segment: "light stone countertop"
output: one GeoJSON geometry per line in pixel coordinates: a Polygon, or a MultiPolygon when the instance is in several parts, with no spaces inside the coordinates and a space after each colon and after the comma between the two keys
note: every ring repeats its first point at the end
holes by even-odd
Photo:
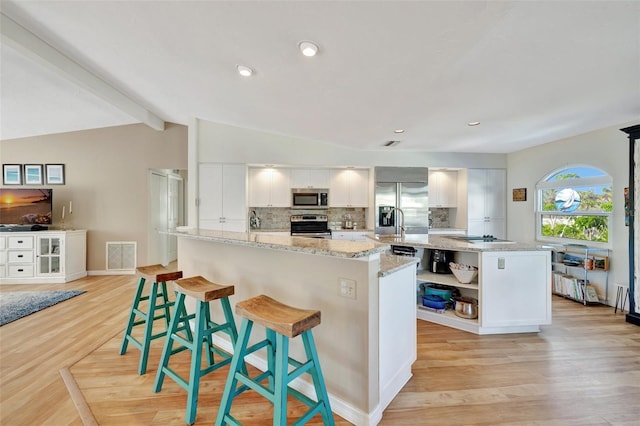
{"type": "Polygon", "coordinates": [[[404,256],[399,256],[387,254],[383,254],[380,258],[380,270],[378,274],[379,277],[383,277],[390,274],[409,266],[418,263],[419,261],[418,257],[404,256]]]}
{"type": "Polygon", "coordinates": [[[474,243],[457,240],[452,238],[440,235],[416,234],[408,234],[403,238],[391,235],[376,235],[370,238],[375,241],[392,245],[403,245],[422,248],[458,251],[477,252],[500,251],[548,251],[552,250],[552,246],[535,243],[508,242],[504,243],[482,242],[474,243]]]}
{"type": "Polygon", "coordinates": [[[280,250],[347,258],[358,258],[384,252],[389,249],[389,244],[384,242],[368,241],[352,241],[299,237],[294,237],[286,235],[268,235],[258,232],[245,233],[241,232],[219,231],[190,228],[180,228],[179,230],[164,232],[164,234],[187,238],[223,243],[280,250]]]}

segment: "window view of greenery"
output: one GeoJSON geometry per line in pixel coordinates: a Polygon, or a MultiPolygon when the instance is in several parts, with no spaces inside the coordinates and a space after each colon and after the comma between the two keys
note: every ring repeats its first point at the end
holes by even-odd
{"type": "Polygon", "coordinates": [[[542,237],[606,243],[609,241],[609,223],[613,206],[612,193],[612,186],[609,177],[601,171],[586,167],[578,167],[563,170],[546,179],[544,187],[539,189],[540,209],[539,213],[540,223],[540,233],[542,237]]]}

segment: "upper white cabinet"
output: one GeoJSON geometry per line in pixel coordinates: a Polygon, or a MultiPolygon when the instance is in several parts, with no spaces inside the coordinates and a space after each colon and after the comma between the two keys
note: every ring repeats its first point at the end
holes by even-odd
{"type": "Polygon", "coordinates": [[[291,188],[329,188],[331,173],[329,169],[299,169],[295,168],[291,170],[291,188]]]}
{"type": "Polygon", "coordinates": [[[468,179],[467,183],[468,189],[468,199],[467,212],[468,222],[467,231],[469,235],[493,235],[498,238],[506,238],[506,171],[503,169],[467,169],[468,179]]]}
{"type": "Polygon", "coordinates": [[[290,207],[291,203],[291,190],[290,171],[287,169],[261,168],[249,168],[249,206],[254,207],[290,207]]]}
{"type": "Polygon", "coordinates": [[[247,212],[246,196],[247,174],[245,165],[209,163],[204,163],[199,165],[199,227],[205,229],[222,230],[242,232],[246,232],[247,212]]]}
{"type": "Polygon", "coordinates": [[[450,208],[457,207],[457,171],[445,171],[437,170],[435,171],[429,171],[428,177],[429,195],[429,207],[444,208],[450,208]]]}
{"type": "Polygon", "coordinates": [[[369,171],[365,169],[333,169],[331,173],[329,200],[330,207],[369,207],[369,171]]]}

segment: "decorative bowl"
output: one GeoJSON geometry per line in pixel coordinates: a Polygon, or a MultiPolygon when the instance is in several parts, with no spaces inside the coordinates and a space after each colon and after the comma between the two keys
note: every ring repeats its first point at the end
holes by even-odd
{"type": "Polygon", "coordinates": [[[464,265],[459,264],[450,262],[449,266],[450,266],[452,272],[456,278],[460,283],[468,284],[477,276],[478,272],[478,268],[474,266],[464,265]]]}

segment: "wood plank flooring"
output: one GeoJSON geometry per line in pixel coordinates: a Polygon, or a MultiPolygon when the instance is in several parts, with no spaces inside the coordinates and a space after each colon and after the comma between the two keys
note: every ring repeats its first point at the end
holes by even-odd
{"type": "MultiPolygon", "coordinates": [[[[382,425],[640,425],[640,328],[625,322],[623,314],[614,315],[613,308],[601,306],[585,307],[577,303],[553,297],[554,324],[535,334],[479,336],[418,320],[418,359],[413,368],[414,376],[385,411],[382,425]]],[[[4,326],[0,327],[0,425],[77,425],[88,424],[111,425],[183,425],[187,393],[170,379],[166,379],[162,391],[156,394],[151,390],[161,349],[157,340],[152,348],[147,375],[137,376],[138,349],[130,348],[125,356],[118,355],[123,331],[135,284],[134,276],[87,277],[64,285],[1,285],[0,292],[11,291],[67,289],[88,290],[84,294],[4,326]],[[65,381],[70,381],[86,405],[75,405],[65,381]]],[[[196,425],[213,424],[227,370],[223,370],[203,377],[196,425]]],[[[251,392],[245,392],[234,406],[235,414],[246,425],[270,425],[270,405],[251,392]]],[[[176,369],[184,372],[188,369],[186,357],[174,356],[176,369]]],[[[289,412],[293,416],[299,415],[304,407],[292,402],[289,412]]],[[[336,416],[337,425],[350,424],[336,416]]],[[[310,424],[322,424],[318,415],[310,424]]]]}

